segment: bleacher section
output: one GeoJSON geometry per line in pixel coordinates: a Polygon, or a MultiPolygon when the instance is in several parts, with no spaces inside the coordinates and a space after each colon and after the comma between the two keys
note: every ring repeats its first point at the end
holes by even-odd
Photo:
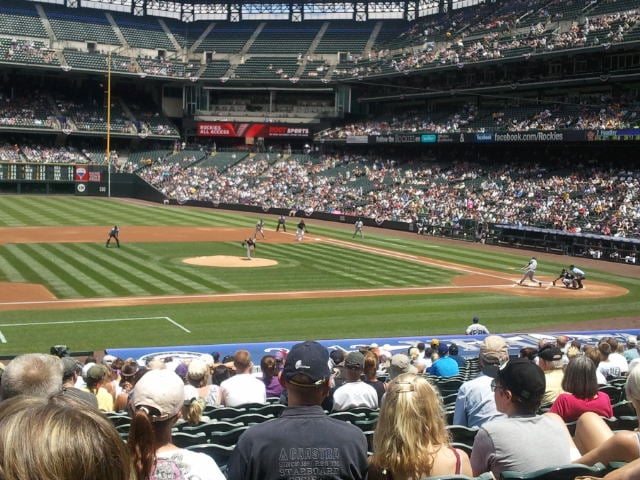
{"type": "Polygon", "coordinates": [[[97,11],[80,9],[68,9],[54,5],[46,4],[43,8],[55,35],[58,40],[64,40],[80,42],[96,42],[97,44],[114,45],[122,45],[106,16],[105,13],[97,11]]]}
{"type": "MultiPolygon", "coordinates": [[[[67,49],[65,49],[62,53],[65,60],[70,67],[81,70],[96,71],[101,71],[106,72],[108,69],[108,56],[100,53],[90,53],[67,49]]],[[[122,73],[135,73],[139,71],[139,68],[131,58],[117,55],[112,55],[111,60],[111,71],[122,73]]]]}
{"type": "Polygon", "coordinates": [[[250,57],[244,63],[237,66],[234,73],[236,79],[264,80],[281,79],[290,79],[295,76],[299,65],[298,61],[296,57],[250,57]]]}
{"type": "Polygon", "coordinates": [[[353,55],[361,55],[363,52],[377,22],[367,22],[357,23],[342,21],[331,21],[315,50],[315,54],[335,54],[339,52],[349,53],[353,55]]]}
{"type": "Polygon", "coordinates": [[[302,24],[293,24],[290,22],[268,22],[261,31],[248,50],[247,54],[267,54],[271,55],[278,54],[303,54],[307,51],[318,32],[319,24],[316,22],[309,22],[302,24]]]}
{"type": "Polygon", "coordinates": [[[97,56],[118,45],[118,55],[124,55],[114,68],[114,72],[176,79],[221,79],[225,81],[324,81],[410,73],[443,66],[451,66],[486,60],[520,59],[561,50],[625,43],[640,40],[640,27],[634,1],[580,0],[569,2],[538,0],[519,0],[456,10],[446,14],[436,14],[410,22],[395,20],[356,22],[344,20],[310,21],[295,23],[277,20],[232,22],[226,21],[200,21],[190,24],[172,20],[48,4],[36,7],[28,2],[13,1],[0,4],[0,33],[28,32],[31,37],[46,39],[43,46],[55,48],[32,55],[4,51],[4,62],[67,66],[61,55],[76,50],[78,54],[68,53],[70,68],[101,71],[99,58],[81,56],[85,52],[93,54],[90,42],[94,42],[97,56]],[[140,49],[156,51],[153,55],[140,49]]]}
{"type": "Polygon", "coordinates": [[[236,53],[240,52],[256,29],[260,22],[225,23],[221,22],[216,22],[207,36],[203,39],[195,50],[195,53],[209,52],[226,53],[236,53]]]}
{"type": "Polygon", "coordinates": [[[154,18],[136,17],[135,19],[130,16],[111,14],[129,46],[136,48],[142,48],[158,50],[175,51],[176,48],[162,28],[158,20],[154,18]]]}
{"type": "Polygon", "coordinates": [[[18,2],[14,2],[10,0],[0,1],[0,33],[10,35],[23,34],[28,33],[29,36],[35,38],[47,38],[48,36],[37,11],[33,3],[18,2]]]}
{"type": "Polygon", "coordinates": [[[40,41],[35,41],[19,40],[7,38],[0,38],[0,62],[5,62],[27,64],[45,66],[60,66],[60,61],[55,51],[46,47],[44,42],[40,41]]]}
{"type": "Polygon", "coordinates": [[[220,78],[225,76],[228,72],[230,67],[230,62],[226,61],[215,60],[215,61],[208,62],[204,70],[201,75],[201,78],[205,79],[210,78],[220,78]]]}

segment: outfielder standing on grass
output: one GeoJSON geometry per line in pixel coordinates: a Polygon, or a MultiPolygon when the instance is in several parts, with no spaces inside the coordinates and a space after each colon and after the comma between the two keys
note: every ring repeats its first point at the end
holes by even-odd
{"type": "Polygon", "coordinates": [[[118,248],[120,248],[119,237],[119,228],[116,224],[109,232],[108,234],[108,238],[106,242],[106,247],[109,248],[109,246],[111,239],[114,239],[118,248]]]}
{"type": "Polygon", "coordinates": [[[363,231],[363,224],[364,226],[362,219],[358,218],[358,220],[356,221],[354,226],[355,228],[352,238],[355,238],[358,234],[362,240],[364,238],[363,231]]]}
{"type": "Polygon", "coordinates": [[[534,278],[537,267],[537,260],[535,256],[534,256],[529,260],[528,264],[520,269],[525,271],[525,272],[522,278],[518,283],[518,285],[522,285],[523,281],[527,280],[531,282],[538,283],[538,287],[542,287],[542,282],[541,282],[534,278]]]}

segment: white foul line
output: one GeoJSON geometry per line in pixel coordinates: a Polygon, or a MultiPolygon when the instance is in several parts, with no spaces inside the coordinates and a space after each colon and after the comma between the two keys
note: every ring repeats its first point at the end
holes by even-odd
{"type": "MultiPolygon", "coordinates": [[[[0,327],[29,326],[64,324],[96,323],[121,322],[147,320],[158,319],[165,320],[186,332],[187,334],[192,332],[169,317],[139,317],[137,318],[104,319],[88,320],[71,320],[65,321],[43,322],[13,323],[15,324],[0,324],[0,327]]],[[[0,331],[0,340],[3,344],[7,342],[0,331]]]]}
{"type": "Polygon", "coordinates": [[[191,333],[191,331],[186,328],[169,317],[162,317],[164,318],[168,321],[173,324],[187,333],[191,333]]]}

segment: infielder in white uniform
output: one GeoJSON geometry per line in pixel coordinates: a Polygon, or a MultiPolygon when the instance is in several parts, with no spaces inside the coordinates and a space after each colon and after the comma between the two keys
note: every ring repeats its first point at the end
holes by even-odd
{"type": "Polygon", "coordinates": [[[518,283],[518,285],[523,285],[521,284],[526,280],[531,282],[538,283],[538,287],[542,287],[542,282],[541,282],[534,278],[537,267],[537,260],[535,256],[530,259],[527,265],[526,265],[520,269],[525,271],[525,272],[522,278],[518,283]]]}

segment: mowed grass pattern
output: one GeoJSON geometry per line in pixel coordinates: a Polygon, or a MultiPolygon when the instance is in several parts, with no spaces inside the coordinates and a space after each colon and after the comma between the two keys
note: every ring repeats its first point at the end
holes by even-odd
{"type": "Polygon", "coordinates": [[[123,240],[123,248],[105,248],[103,243],[12,244],[0,246],[0,281],[27,282],[45,285],[59,298],[83,298],[129,296],[311,290],[428,286],[445,283],[453,276],[453,272],[386,256],[377,255],[324,243],[258,244],[258,255],[279,261],[278,266],[257,268],[218,268],[189,265],[182,262],[182,258],[212,255],[226,255],[243,256],[244,250],[238,242],[156,243],[127,243],[123,240]]]}

